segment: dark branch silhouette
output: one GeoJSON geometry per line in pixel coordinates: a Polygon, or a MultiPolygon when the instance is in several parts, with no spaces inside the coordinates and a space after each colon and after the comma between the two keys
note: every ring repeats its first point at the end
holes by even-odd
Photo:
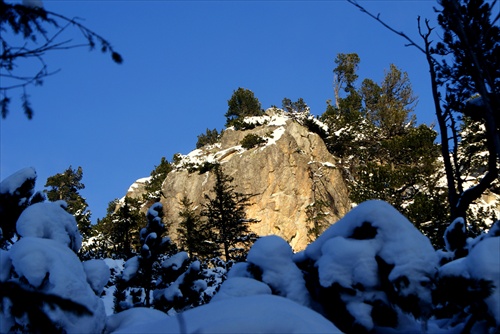
{"type": "Polygon", "coordinates": [[[10,4],[0,0],[0,43],[1,47],[0,56],[0,111],[3,119],[7,117],[11,100],[8,92],[14,90],[21,89],[22,93],[21,98],[22,106],[25,114],[30,120],[33,116],[33,110],[29,102],[29,96],[27,92],[27,87],[33,85],[42,85],[45,78],[56,74],[60,70],[50,71],[44,57],[50,51],[66,50],[83,47],[88,47],[93,51],[98,45],[103,53],[110,53],[113,61],[119,64],[123,62],[122,56],[114,50],[109,41],[80,23],[78,18],[69,18],[63,15],[46,10],[40,7],[29,7],[18,4],[10,4]],[[75,43],[72,39],[60,40],[63,33],[72,27],[76,28],[84,38],[84,43],[75,43]],[[30,74],[19,74],[24,67],[18,63],[22,60],[31,60],[38,64],[36,69],[30,74]]]}

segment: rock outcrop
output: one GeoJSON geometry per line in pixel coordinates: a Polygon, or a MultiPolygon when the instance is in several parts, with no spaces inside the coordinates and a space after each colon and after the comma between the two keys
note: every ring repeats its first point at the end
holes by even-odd
{"type": "MultiPolygon", "coordinates": [[[[200,167],[210,163],[220,163],[224,173],[234,178],[233,184],[237,192],[254,195],[246,212],[248,217],[260,221],[251,225],[251,230],[260,236],[276,234],[288,241],[295,251],[302,250],[310,241],[307,207],[320,199],[323,204],[322,211],[328,223],[333,223],[343,216],[351,207],[346,186],[340,171],[335,167],[334,158],[328,151],[321,137],[301,124],[300,117],[277,110],[268,110],[265,116],[246,118],[245,122],[253,129],[241,131],[231,128],[225,129],[219,142],[193,151],[185,156],[179,156],[174,170],[169,173],[162,186],[162,192],[165,196],[161,201],[164,206],[166,222],[171,223],[170,233],[171,239],[176,240],[176,229],[179,221],[180,201],[185,195],[193,204],[199,212],[202,208],[205,194],[211,195],[214,184],[214,175],[211,171],[204,172],[200,167]],[[266,139],[266,143],[250,149],[244,149],[239,143],[250,133],[266,139]]],[[[308,121],[314,121],[310,115],[308,121]]]]}

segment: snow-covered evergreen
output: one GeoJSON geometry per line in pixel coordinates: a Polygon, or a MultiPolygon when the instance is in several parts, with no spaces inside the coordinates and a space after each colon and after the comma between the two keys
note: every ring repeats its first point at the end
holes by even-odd
{"type": "MultiPolygon", "coordinates": [[[[0,251],[0,289],[2,293],[2,307],[0,315],[0,332],[59,330],[70,333],[153,333],[204,332],[237,333],[261,332],[272,333],[336,333],[389,332],[456,333],[464,331],[472,333],[494,333],[500,329],[500,222],[494,223],[488,231],[474,238],[463,235],[463,221],[456,220],[446,232],[446,249],[435,250],[429,240],[392,206],[382,201],[363,202],[324,232],[302,252],[294,253],[286,241],[276,236],[260,237],[250,249],[246,261],[234,264],[228,273],[215,264],[210,268],[183,252],[174,251],[157,258],[157,276],[151,277],[153,304],[164,312],[144,307],[145,290],[140,285],[130,286],[124,291],[123,311],[113,314],[112,301],[113,291],[118,291],[119,279],[128,284],[141,276],[141,258],[152,258],[155,240],[164,240],[159,230],[152,227],[159,222],[161,204],[154,205],[148,213],[149,226],[142,231],[143,248],[140,255],[133,257],[126,262],[110,259],[81,262],[76,254],[82,242],[74,217],[67,213],[62,202],[31,203],[30,195],[18,205],[26,205],[17,221],[16,232],[20,238],[0,251]],[[24,301],[26,296],[30,296],[31,304],[24,301]]],[[[7,194],[13,195],[34,174],[25,172],[15,182],[10,179],[7,194]]]]}

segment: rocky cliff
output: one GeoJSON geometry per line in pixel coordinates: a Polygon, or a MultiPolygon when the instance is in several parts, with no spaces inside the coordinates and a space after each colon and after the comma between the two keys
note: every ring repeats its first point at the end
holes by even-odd
{"type": "MultiPolygon", "coordinates": [[[[295,251],[302,250],[310,241],[311,236],[308,230],[312,223],[308,219],[312,213],[306,208],[316,202],[322,204],[320,210],[328,224],[333,223],[343,216],[351,207],[346,186],[340,172],[335,166],[335,159],[328,151],[320,136],[312,132],[303,124],[317,122],[307,114],[289,114],[276,109],[269,109],[264,116],[245,118],[246,130],[226,129],[217,144],[207,146],[193,151],[187,155],[179,155],[174,169],[163,182],[162,191],[165,196],[161,201],[166,209],[166,220],[171,223],[170,236],[176,240],[176,229],[179,219],[180,201],[185,195],[201,211],[205,193],[210,195],[214,184],[214,175],[211,171],[204,172],[203,166],[209,163],[221,163],[222,171],[234,178],[235,190],[241,193],[256,195],[251,198],[251,204],[247,209],[247,217],[259,220],[250,227],[259,236],[276,234],[288,241],[295,251]],[[258,146],[245,150],[241,145],[242,140],[250,134],[258,136],[265,141],[258,146]]],[[[129,195],[133,195],[133,189],[129,195]]]]}

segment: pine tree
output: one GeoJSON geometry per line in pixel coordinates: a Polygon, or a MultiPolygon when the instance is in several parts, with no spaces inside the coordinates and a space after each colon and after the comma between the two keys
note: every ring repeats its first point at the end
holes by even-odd
{"type": "Polygon", "coordinates": [[[390,64],[390,69],[386,74],[380,87],[370,79],[365,79],[362,84],[361,93],[365,105],[364,112],[367,118],[380,129],[385,137],[396,136],[404,132],[405,128],[413,126],[415,122],[415,117],[410,115],[413,111],[415,107],[417,98],[414,96],[410,81],[407,73],[400,70],[394,64],[390,64]]]}
{"type": "Polygon", "coordinates": [[[67,204],[67,208],[68,212],[75,216],[80,231],[85,238],[91,237],[91,223],[90,219],[91,213],[88,209],[88,205],[85,199],[80,195],[79,191],[85,188],[85,185],[81,182],[83,177],[83,170],[81,166],[74,170],[70,165],[63,173],[59,173],[48,178],[45,187],[50,187],[50,189],[45,191],[47,198],[51,201],[64,200],[67,204]]]}
{"type": "Polygon", "coordinates": [[[95,238],[102,248],[98,252],[107,257],[124,259],[128,259],[136,253],[140,246],[139,234],[140,226],[146,226],[146,217],[140,211],[140,204],[138,200],[129,197],[125,197],[122,202],[115,200],[109,203],[106,216],[102,219],[98,221],[94,228],[95,238]]]}
{"type": "Polygon", "coordinates": [[[359,56],[355,53],[347,54],[339,53],[334,61],[337,66],[333,71],[334,75],[335,108],[349,120],[354,120],[359,112],[361,105],[361,97],[356,88],[355,83],[358,78],[358,76],[356,72],[359,66],[360,60],[359,56]],[[340,97],[340,91],[343,90],[347,94],[345,98],[340,97]]]}
{"type": "Polygon", "coordinates": [[[201,134],[197,136],[198,139],[196,144],[196,148],[198,149],[206,145],[211,145],[217,143],[217,142],[220,138],[221,134],[215,129],[211,130],[207,128],[205,134],[201,134]]]}
{"type": "Polygon", "coordinates": [[[340,109],[329,104],[326,111],[321,118],[329,127],[329,136],[326,141],[329,151],[340,159],[339,163],[342,167],[350,188],[350,199],[357,203],[372,199],[383,199],[411,218],[415,225],[428,235],[436,245],[443,245],[441,236],[447,216],[440,208],[444,203],[443,190],[438,185],[438,164],[439,146],[434,143],[438,133],[426,125],[416,125],[416,119],[412,114],[416,101],[408,75],[392,64],[379,85],[370,79],[364,79],[358,91],[355,86],[356,70],[360,59],[354,56],[338,55],[337,66],[334,71],[338,77],[339,87],[346,87],[346,95],[345,99],[339,94],[336,98],[340,109]]]}
{"type": "Polygon", "coordinates": [[[150,207],[147,213],[147,218],[148,222],[146,227],[142,228],[140,232],[141,249],[140,256],[140,275],[141,275],[145,292],[145,306],[150,307],[151,305],[150,294],[153,288],[154,272],[154,265],[159,262],[160,255],[166,253],[169,249],[171,245],[170,238],[162,236],[166,232],[166,228],[162,221],[163,213],[163,207],[161,203],[157,202],[150,207]]]}
{"type": "Polygon", "coordinates": [[[263,114],[263,112],[261,108],[261,104],[254,94],[251,90],[245,89],[240,87],[235,91],[228,102],[228,110],[225,115],[226,119],[227,119],[226,124],[227,127],[234,125],[238,125],[238,121],[241,121],[244,117],[253,116],[259,116],[263,114]]]}
{"type": "Polygon", "coordinates": [[[299,98],[297,101],[293,102],[288,98],[285,97],[282,101],[282,109],[290,113],[296,112],[297,113],[301,113],[306,112],[310,109],[306,103],[303,99],[304,98],[299,98]]]}
{"type": "Polygon", "coordinates": [[[209,241],[209,234],[208,228],[204,225],[206,225],[192,207],[193,203],[186,197],[183,197],[180,202],[181,206],[181,211],[179,212],[180,222],[177,230],[178,236],[178,241],[181,249],[186,250],[190,258],[197,257],[203,259],[207,259],[216,253],[216,244],[209,241]]]}
{"type": "Polygon", "coordinates": [[[249,231],[249,224],[255,220],[246,218],[245,208],[248,204],[250,196],[235,192],[234,187],[232,184],[233,178],[223,173],[219,164],[213,169],[216,179],[213,191],[213,198],[205,194],[206,203],[202,212],[202,216],[207,218],[206,227],[211,233],[210,237],[213,242],[221,246],[224,257],[227,262],[241,258],[248,247],[256,238],[255,234],[249,231]]]}
{"type": "Polygon", "coordinates": [[[162,194],[161,189],[163,182],[167,176],[172,170],[172,166],[165,157],[162,157],[159,165],[154,168],[150,174],[150,178],[147,182],[145,187],[146,193],[143,197],[145,201],[152,202],[156,202],[160,200],[162,194]]]}
{"type": "MultiPolygon", "coordinates": [[[[498,178],[498,163],[500,159],[500,117],[498,111],[500,104],[500,70],[498,64],[498,55],[500,51],[500,29],[496,23],[498,17],[489,3],[482,0],[468,0],[458,1],[442,0],[438,9],[438,22],[443,31],[442,41],[434,45],[430,39],[431,29],[425,34],[421,33],[425,46],[425,51],[430,70],[433,95],[442,142],[442,154],[448,186],[448,197],[450,212],[453,219],[460,217],[466,219],[469,206],[483,194],[498,178]],[[458,126],[463,115],[469,116],[484,127],[484,136],[488,154],[483,155],[484,164],[487,168],[476,185],[468,188],[464,187],[463,176],[464,169],[456,163],[460,147],[460,136],[458,126]],[[470,99],[479,94],[478,99],[470,99]]],[[[464,122],[465,126],[472,123],[464,122]]]]}

